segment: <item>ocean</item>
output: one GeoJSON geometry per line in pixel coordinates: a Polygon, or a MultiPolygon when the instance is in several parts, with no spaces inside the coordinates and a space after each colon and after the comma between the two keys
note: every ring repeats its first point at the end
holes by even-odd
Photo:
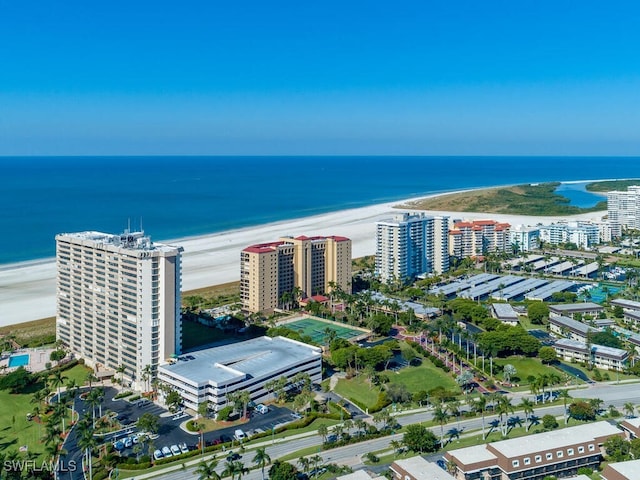
{"type": "MultiPolygon", "coordinates": [[[[1,157],[0,162],[2,188],[0,192],[0,265],[53,257],[55,253],[55,238],[56,233],[92,230],[119,233],[127,228],[142,229],[156,241],[206,234],[436,193],[469,188],[552,181],[572,181],[640,177],[640,160],[632,157],[352,157],[316,157],[294,156],[269,157],[1,157]]],[[[564,185],[566,195],[579,206],[591,206],[601,199],[573,185],[568,191],[564,185]]]]}

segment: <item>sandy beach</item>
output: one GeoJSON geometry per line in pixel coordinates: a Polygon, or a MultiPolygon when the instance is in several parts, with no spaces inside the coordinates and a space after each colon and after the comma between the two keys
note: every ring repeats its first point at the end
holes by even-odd
{"type": "MultiPolygon", "coordinates": [[[[239,254],[242,249],[251,244],[274,241],[281,236],[316,235],[340,235],[352,238],[354,258],[375,254],[375,222],[386,219],[404,210],[397,210],[392,207],[417,199],[413,199],[336,212],[214,234],[173,240],[162,240],[153,237],[153,232],[147,232],[155,242],[182,245],[184,249],[182,281],[183,291],[239,280],[239,254]]],[[[55,259],[0,266],[0,326],[55,316],[55,259]]],[[[454,219],[491,219],[509,223],[513,226],[521,224],[530,225],[553,222],[563,218],[600,220],[604,212],[598,212],[568,217],[543,217],[474,213],[428,211],[434,215],[447,215],[454,219]]]]}

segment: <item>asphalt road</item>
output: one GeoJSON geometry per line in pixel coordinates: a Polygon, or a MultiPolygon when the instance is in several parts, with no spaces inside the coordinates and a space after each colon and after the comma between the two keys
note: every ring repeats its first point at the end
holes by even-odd
{"type": "MultiPolygon", "coordinates": [[[[273,444],[266,445],[266,450],[272,461],[291,452],[314,446],[318,448],[318,453],[323,459],[323,463],[347,463],[356,468],[364,464],[358,462],[358,458],[370,451],[390,449],[389,445],[392,440],[398,440],[402,438],[402,434],[398,434],[325,451],[320,451],[321,441],[319,436],[311,436],[288,441],[283,439],[273,444]]],[[[610,385],[597,384],[581,389],[570,390],[570,395],[575,398],[599,398],[603,400],[605,406],[613,405],[620,408],[627,402],[640,403],[640,389],[638,383],[624,385],[608,384],[610,385]]],[[[454,427],[463,433],[474,430],[480,430],[482,426],[482,418],[471,419],[451,422],[444,426],[445,439],[447,431],[454,427]]],[[[425,411],[397,417],[398,422],[403,425],[425,422],[432,419],[431,411],[425,411]]],[[[154,478],[173,480],[191,479],[195,477],[195,467],[162,474],[154,478]]],[[[546,406],[542,404],[534,405],[534,415],[540,418],[547,414],[558,416],[563,415],[564,405],[546,406]]],[[[249,449],[241,460],[248,467],[253,467],[252,461],[254,452],[249,449]]],[[[261,474],[259,470],[253,470],[242,478],[246,480],[261,480],[261,474]]],[[[498,417],[494,415],[485,415],[485,428],[489,428],[490,422],[498,417]]],[[[513,395],[516,406],[521,398],[525,397],[534,398],[527,394],[513,395]]],[[[440,425],[430,429],[440,438],[441,432],[440,425]]],[[[225,466],[223,457],[216,471],[221,472],[225,466]]],[[[524,417],[517,413],[511,417],[524,417]]],[[[432,459],[439,458],[437,453],[432,459]]]]}

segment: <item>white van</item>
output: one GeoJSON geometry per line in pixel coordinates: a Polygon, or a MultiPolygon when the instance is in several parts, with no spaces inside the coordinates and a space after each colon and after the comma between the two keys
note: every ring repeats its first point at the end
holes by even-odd
{"type": "Polygon", "coordinates": [[[265,414],[268,413],[269,409],[268,407],[262,404],[258,404],[255,408],[255,410],[261,414],[265,414]]]}
{"type": "Polygon", "coordinates": [[[246,437],[245,433],[240,429],[236,429],[234,433],[234,438],[239,441],[243,441],[246,437]]]}

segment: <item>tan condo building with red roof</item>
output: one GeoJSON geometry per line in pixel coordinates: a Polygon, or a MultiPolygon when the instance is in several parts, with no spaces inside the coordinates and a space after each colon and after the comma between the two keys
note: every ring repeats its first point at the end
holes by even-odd
{"type": "Polygon", "coordinates": [[[502,223],[492,220],[477,220],[475,221],[460,221],[454,222],[453,228],[449,231],[449,254],[458,258],[463,258],[481,256],[487,253],[501,252],[507,250],[510,246],[510,224],[506,223],[502,223]]]}
{"type": "Polygon", "coordinates": [[[338,236],[320,236],[312,237],[300,236],[298,237],[284,237],[275,242],[252,245],[242,250],[240,272],[240,293],[243,309],[249,312],[270,312],[286,303],[293,301],[295,297],[302,299],[321,294],[329,293],[335,288],[351,294],[352,258],[352,243],[349,238],[338,236]]]}

